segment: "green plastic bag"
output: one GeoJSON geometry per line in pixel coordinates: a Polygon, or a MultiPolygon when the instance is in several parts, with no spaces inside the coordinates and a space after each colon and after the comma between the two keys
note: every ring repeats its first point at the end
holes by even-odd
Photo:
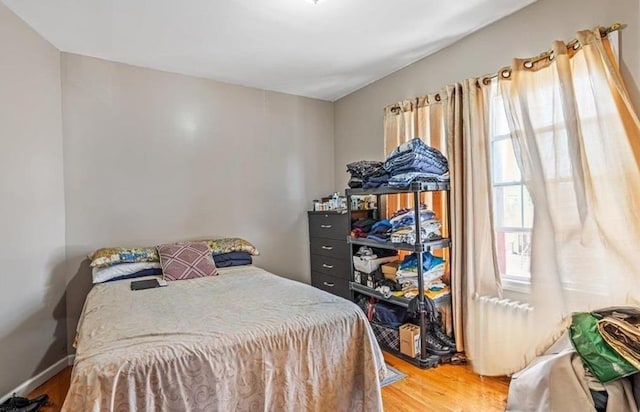
{"type": "Polygon", "coordinates": [[[581,357],[585,365],[601,383],[605,383],[628,376],[639,371],[615,351],[601,336],[598,329],[598,317],[592,313],[582,312],[573,314],[570,329],[570,338],[576,350],[581,357]]]}

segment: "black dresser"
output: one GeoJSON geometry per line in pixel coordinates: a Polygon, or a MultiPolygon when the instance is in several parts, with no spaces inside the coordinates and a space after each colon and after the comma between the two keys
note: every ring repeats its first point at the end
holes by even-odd
{"type": "Polygon", "coordinates": [[[346,299],[351,299],[351,293],[349,289],[349,282],[350,270],[348,245],[346,240],[350,230],[350,221],[348,213],[339,213],[328,211],[308,211],[309,225],[309,234],[311,269],[311,285],[346,299]]]}

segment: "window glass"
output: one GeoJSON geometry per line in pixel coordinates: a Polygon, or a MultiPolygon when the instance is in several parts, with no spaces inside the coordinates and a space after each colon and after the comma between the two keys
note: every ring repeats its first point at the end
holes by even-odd
{"type": "Polygon", "coordinates": [[[505,136],[507,137],[496,140],[492,143],[493,157],[493,175],[494,183],[520,182],[521,178],[520,170],[516,162],[513,150],[513,145],[510,136],[505,136]]]}
{"type": "MultiPolygon", "coordinates": [[[[533,222],[533,204],[527,189],[522,180],[521,172],[515,156],[513,144],[505,114],[502,98],[497,97],[492,99],[491,116],[491,166],[494,218],[494,227],[496,242],[498,265],[503,280],[514,280],[528,282],[530,278],[531,229],[533,222]]],[[[555,168],[551,173],[556,173],[555,168]]]]}
{"type": "Polygon", "coordinates": [[[523,224],[522,203],[523,205],[522,192],[522,187],[519,185],[502,186],[494,187],[494,209],[496,213],[495,225],[499,228],[522,228],[523,224]]]}

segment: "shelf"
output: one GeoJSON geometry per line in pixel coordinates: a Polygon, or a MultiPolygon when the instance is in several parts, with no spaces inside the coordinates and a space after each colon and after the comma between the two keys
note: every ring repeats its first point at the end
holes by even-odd
{"type": "MultiPolygon", "coordinates": [[[[359,293],[376,298],[380,300],[388,302],[403,307],[407,308],[411,299],[406,298],[402,297],[390,296],[389,298],[385,297],[379,292],[375,290],[356,282],[351,281],[349,284],[349,288],[355,292],[359,293]]],[[[451,294],[449,293],[439,296],[435,299],[431,299],[437,307],[441,305],[449,303],[451,294]]]]}
{"type": "Polygon", "coordinates": [[[426,359],[422,359],[418,357],[413,358],[404,354],[399,351],[384,344],[379,342],[379,345],[382,350],[387,352],[403,360],[421,368],[424,369],[435,367],[444,362],[446,359],[445,357],[441,357],[434,355],[429,355],[426,359]]]}
{"type": "Polygon", "coordinates": [[[381,293],[375,290],[361,284],[354,282],[349,282],[349,288],[354,291],[368,296],[374,297],[381,300],[400,306],[407,308],[411,300],[403,297],[398,297],[392,296],[388,298],[384,297],[381,293]]]}
{"type": "Polygon", "coordinates": [[[450,189],[450,182],[413,182],[408,188],[404,189],[385,187],[365,189],[360,188],[348,189],[344,190],[347,196],[354,195],[381,195],[385,194],[408,193],[419,191],[445,191],[450,189]]]}
{"type": "MultiPolygon", "coordinates": [[[[351,205],[351,196],[360,196],[373,195],[377,196],[378,206],[382,206],[380,195],[403,194],[413,193],[414,204],[419,203],[419,192],[444,192],[448,204],[450,200],[449,196],[450,182],[414,182],[404,189],[385,187],[366,189],[358,188],[346,189],[347,205],[351,205]]],[[[426,252],[432,249],[441,249],[451,247],[451,239],[445,238],[434,240],[423,241],[415,245],[404,243],[382,242],[371,239],[347,236],[347,244],[352,245],[359,245],[382,249],[406,251],[420,253],[426,252]]],[[[354,277],[354,268],[351,262],[349,287],[353,298],[355,293],[367,296],[402,307],[408,308],[413,299],[393,296],[386,297],[374,289],[353,281],[354,277]]],[[[424,358],[419,357],[413,358],[402,353],[395,349],[380,342],[380,347],[385,351],[420,368],[430,368],[451,360],[452,356],[437,356],[426,353],[424,358]]],[[[426,345],[428,330],[428,318],[427,320],[430,303],[423,306],[419,304],[420,309],[417,315],[420,321],[420,339],[422,345],[426,345]]],[[[442,308],[452,304],[451,293],[445,293],[430,301],[437,307],[442,308]]],[[[421,222],[417,220],[415,227],[416,233],[421,233],[421,222]]],[[[420,281],[419,297],[423,296],[423,283],[420,281]]],[[[354,248],[349,246],[350,259],[354,254],[354,248]]]]}
{"type": "Polygon", "coordinates": [[[380,242],[375,240],[364,238],[356,238],[348,236],[346,241],[350,244],[366,246],[383,249],[400,250],[415,252],[422,252],[434,249],[442,249],[450,246],[450,239],[444,238],[432,241],[423,242],[422,246],[418,245],[413,245],[406,243],[380,242]]]}

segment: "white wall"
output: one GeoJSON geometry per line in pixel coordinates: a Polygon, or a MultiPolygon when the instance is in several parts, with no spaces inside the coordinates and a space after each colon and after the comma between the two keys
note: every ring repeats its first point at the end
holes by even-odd
{"type": "Polygon", "coordinates": [[[21,383],[66,356],[66,331],[64,293],[66,277],[64,271],[65,247],[65,226],[60,75],[60,53],[0,3],[0,285],[0,398],[21,383]]]}
{"type": "Polygon", "coordinates": [[[90,280],[85,255],[93,249],[113,245],[148,245],[201,237],[241,236],[253,242],[263,254],[254,263],[274,273],[304,282],[310,281],[306,213],[313,199],[330,193],[334,183],[333,127],[333,108],[332,103],[125,65],[87,57],[63,53],[62,69],[66,201],[66,235],[71,277],[68,292],[69,334],[70,344],[90,280]]]}
{"type": "Polygon", "coordinates": [[[618,22],[628,23],[628,27],[620,32],[621,44],[621,70],[632,95],[636,109],[640,109],[640,13],[638,0],[541,0],[473,34],[441,51],[361,89],[335,102],[335,149],[336,173],[335,190],[343,190],[349,178],[344,166],[350,162],[363,159],[383,159],[383,107],[401,100],[437,91],[446,85],[468,78],[496,72],[499,68],[511,64],[512,58],[534,56],[550,48],[553,40],[558,39],[569,40],[575,37],[575,31],[618,22]]]}

